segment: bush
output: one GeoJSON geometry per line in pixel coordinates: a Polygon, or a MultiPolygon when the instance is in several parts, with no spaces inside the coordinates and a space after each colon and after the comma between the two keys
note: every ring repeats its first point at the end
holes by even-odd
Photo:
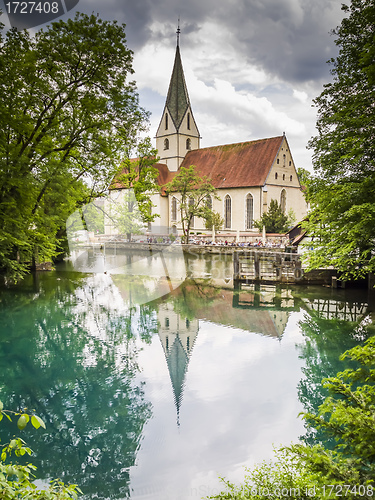
{"type": "MultiPolygon", "coordinates": [[[[24,465],[14,463],[10,460],[11,456],[20,457],[27,455],[32,456],[32,451],[21,438],[14,438],[9,443],[2,445],[0,460],[0,498],[3,500],[13,500],[17,498],[24,498],[36,500],[59,500],[76,499],[81,492],[77,485],[66,485],[59,480],[53,480],[48,488],[43,490],[38,490],[33,482],[35,479],[33,472],[37,469],[31,462],[24,465]]],[[[30,415],[25,412],[14,412],[9,410],[5,410],[0,400],[0,422],[5,416],[8,420],[13,421],[11,415],[17,417],[17,426],[22,431],[30,422],[35,429],[42,427],[46,428],[42,419],[36,415],[30,415]]]]}

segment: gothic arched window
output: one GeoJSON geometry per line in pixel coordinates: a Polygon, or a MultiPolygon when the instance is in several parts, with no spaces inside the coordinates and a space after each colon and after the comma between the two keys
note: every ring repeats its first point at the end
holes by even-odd
{"type": "Polygon", "coordinates": [[[206,200],[206,207],[211,210],[212,210],[212,199],[210,195],[207,195],[206,200]]]}
{"type": "Polygon", "coordinates": [[[280,206],[283,212],[285,213],[286,209],[286,192],[284,188],[281,192],[280,199],[280,206]]]}
{"type": "MultiPolygon", "coordinates": [[[[190,197],[192,198],[189,198],[189,213],[192,213],[194,208],[194,198],[190,197]]],[[[190,228],[194,228],[194,222],[195,224],[194,217],[193,215],[191,218],[190,228]]]]}
{"type": "Polygon", "coordinates": [[[191,150],[191,140],[189,137],[186,141],[186,148],[187,150],[191,150]]]}
{"type": "Polygon", "coordinates": [[[253,196],[249,193],[246,197],[246,229],[252,229],[253,227],[253,196]]]}
{"type": "Polygon", "coordinates": [[[226,230],[231,228],[231,197],[228,195],[226,195],[224,201],[224,222],[226,230]]]}
{"type": "Polygon", "coordinates": [[[177,221],[177,201],[175,197],[172,197],[171,208],[171,220],[173,221],[177,221]]]}
{"type": "Polygon", "coordinates": [[[164,150],[168,150],[169,148],[169,139],[166,138],[164,141],[164,150]]]}

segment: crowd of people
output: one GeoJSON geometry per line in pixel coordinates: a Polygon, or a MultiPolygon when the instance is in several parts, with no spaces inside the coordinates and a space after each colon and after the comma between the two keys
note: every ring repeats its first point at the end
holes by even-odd
{"type": "MultiPolygon", "coordinates": [[[[258,247],[265,248],[284,248],[286,244],[282,238],[274,239],[266,239],[265,241],[262,239],[257,239],[253,241],[238,241],[234,239],[231,240],[227,239],[223,239],[219,237],[214,241],[208,238],[196,236],[189,237],[189,244],[193,245],[208,246],[222,246],[244,248],[254,248],[258,247]]],[[[132,238],[131,242],[134,243],[163,244],[169,245],[174,243],[181,244],[182,242],[181,237],[167,236],[148,236],[146,239],[132,238]]]]}
{"type": "Polygon", "coordinates": [[[226,240],[218,239],[214,241],[206,239],[201,238],[201,239],[193,237],[189,241],[190,244],[205,245],[221,246],[240,247],[252,247],[275,248],[279,248],[284,247],[282,240],[274,241],[269,240],[263,241],[260,239],[253,241],[245,241],[239,242],[235,240],[230,241],[226,240]]]}

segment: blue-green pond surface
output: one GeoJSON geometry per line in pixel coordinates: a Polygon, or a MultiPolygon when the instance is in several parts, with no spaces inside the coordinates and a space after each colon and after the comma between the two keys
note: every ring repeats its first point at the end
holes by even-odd
{"type": "MultiPolygon", "coordinates": [[[[68,264],[55,271],[31,275],[19,285],[0,290],[0,340],[1,398],[5,407],[14,410],[25,407],[44,418],[48,429],[17,431],[15,423],[1,422],[1,441],[5,442],[14,434],[21,435],[34,451],[33,462],[38,468],[39,486],[56,477],[79,485],[87,498],[174,500],[200,499],[221,489],[219,475],[238,482],[244,477],[244,467],[273,457],[273,447],[298,440],[302,435],[311,440],[298,413],[316,409],[326,395],[319,383],[323,377],[333,375],[345,365],[337,359],[343,351],[365,340],[372,333],[373,297],[367,290],[334,290],[321,287],[277,287],[269,285],[250,285],[234,292],[228,259],[220,264],[207,257],[194,257],[188,279],[185,271],[173,273],[173,280],[162,276],[160,264],[153,256],[132,266],[133,258],[125,259],[128,271],[119,273],[124,257],[111,257],[111,269],[103,268],[103,259],[81,257],[85,273],[77,272],[68,264]]],[[[168,259],[163,264],[178,270],[188,263],[168,259]]]]}

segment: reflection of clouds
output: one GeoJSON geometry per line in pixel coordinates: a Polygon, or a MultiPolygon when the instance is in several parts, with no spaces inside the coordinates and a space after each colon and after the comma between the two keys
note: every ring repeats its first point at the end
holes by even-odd
{"type": "Polygon", "coordinates": [[[176,424],[171,384],[161,344],[155,338],[152,345],[140,353],[139,361],[142,368],[142,378],[146,380],[145,395],[153,403],[154,417],[145,427],[144,438],[138,457],[138,467],[131,470],[131,485],[134,490],[134,498],[159,500],[168,498],[195,499],[213,493],[214,489],[221,487],[217,475],[223,475],[234,481],[240,481],[245,473],[242,467],[272,456],[272,445],[287,444],[298,437],[303,431],[303,423],[296,417],[302,409],[296,398],[296,388],[301,375],[301,363],[295,350],[295,341],[302,339],[296,332],[299,313],[292,313],[281,343],[274,339],[204,321],[199,322],[199,331],[189,363],[180,415],[180,429],[176,424]]]}

